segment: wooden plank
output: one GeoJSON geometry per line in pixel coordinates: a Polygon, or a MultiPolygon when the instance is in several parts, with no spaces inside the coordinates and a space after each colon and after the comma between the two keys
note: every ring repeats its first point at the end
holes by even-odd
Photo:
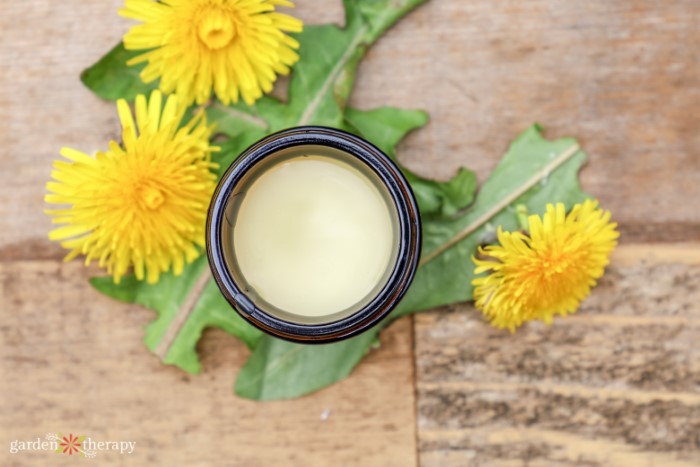
{"type": "MultiPolygon", "coordinates": [[[[373,47],[361,67],[352,104],[364,108],[387,105],[428,110],[432,120],[428,127],[410,136],[399,155],[412,168],[425,175],[447,178],[461,165],[475,169],[483,181],[515,135],[536,119],[549,128],[551,136],[574,134],[591,154],[591,163],[584,171],[584,185],[620,220],[623,233],[636,241],[700,240],[700,210],[686,200],[700,198],[697,116],[700,105],[700,56],[694,44],[700,43],[700,3],[695,0],[637,0],[572,2],[561,0],[460,1],[438,0],[422,6],[373,47]]],[[[90,151],[105,147],[106,141],[119,135],[115,106],[93,97],[78,80],[79,73],[117,42],[130,23],[115,16],[121,0],[95,2],[26,0],[0,3],[0,27],[6,47],[0,48],[0,109],[9,117],[0,129],[0,183],[13,195],[11,203],[0,203],[0,247],[29,252],[44,241],[50,220],[41,213],[45,182],[61,145],[90,151]]],[[[340,1],[304,0],[294,12],[308,23],[343,22],[340,1]]]]}
{"type": "Polygon", "coordinates": [[[2,294],[0,390],[0,439],[3,443],[0,465],[42,465],[56,462],[74,465],[75,459],[46,452],[8,454],[9,441],[42,438],[46,432],[70,432],[88,435],[97,440],[129,440],[137,442],[134,454],[98,453],[97,465],[231,465],[242,466],[303,465],[307,466],[352,465],[413,466],[416,461],[411,321],[403,319],[383,335],[381,351],[374,351],[348,379],[328,389],[297,400],[261,403],[237,398],[232,393],[232,381],[249,353],[242,344],[219,330],[207,332],[201,344],[204,374],[193,376],[160,363],[142,344],[143,328],[154,315],[138,307],[118,303],[96,293],[86,282],[91,272],[78,263],[59,264],[54,261],[0,263],[2,294]]]}
{"type": "MultiPolygon", "coordinates": [[[[410,20],[397,24],[370,52],[363,65],[351,103],[365,108],[383,105],[427,109],[432,120],[428,127],[413,134],[400,149],[400,158],[419,173],[447,178],[461,165],[477,170],[482,181],[495,165],[513,137],[534,121],[544,124],[550,136],[577,136],[590,155],[590,163],[583,172],[583,184],[622,223],[623,233],[650,230],[659,242],[671,231],[694,229],[693,241],[699,241],[700,210],[687,200],[700,199],[700,132],[696,131],[700,105],[700,2],[693,0],[594,0],[575,2],[564,0],[521,0],[487,1],[436,0],[417,10],[410,20]]],[[[637,234],[635,241],[646,240],[637,234]]]]}
{"type": "Polygon", "coordinates": [[[552,326],[530,322],[514,334],[491,328],[471,305],[460,305],[415,317],[420,465],[608,465],[612,466],[695,465],[700,461],[700,351],[697,345],[700,333],[700,244],[677,246],[622,245],[616,252],[610,270],[576,315],[556,320],[552,326]]]}

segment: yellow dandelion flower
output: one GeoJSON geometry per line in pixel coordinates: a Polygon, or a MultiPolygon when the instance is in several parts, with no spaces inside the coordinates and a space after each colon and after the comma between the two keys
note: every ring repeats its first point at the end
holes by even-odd
{"type": "Polygon", "coordinates": [[[63,148],[60,153],[69,161],[59,160],[54,163],[53,180],[47,183],[46,203],[70,206],[66,208],[47,210],[54,224],[65,224],[49,232],[49,239],[59,241],[64,248],[71,250],[65,261],[82,254],[86,256],[86,264],[95,259],[112,274],[116,284],[131,266],[139,281],[145,277],[149,283],[157,283],[160,273],[173,268],[175,274],[180,274],[184,266],[198,257],[204,245],[205,218],[216,180],[210,156],[218,148],[208,145],[212,129],[201,112],[184,126],[180,125],[186,109],[171,95],[163,108],[161,92],[155,90],[147,101],[144,95],[136,96],[134,116],[124,99],[117,102],[117,106],[122,128],[123,145],[111,140],[108,150],[91,157],[75,149],[63,148]]]}
{"type": "Polygon", "coordinates": [[[148,62],[141,74],[142,81],[148,83],[160,78],[160,89],[165,93],[176,92],[188,105],[194,101],[201,105],[209,100],[213,91],[223,103],[238,102],[240,96],[249,105],[271,90],[278,74],[286,75],[299,57],[295,51],[300,44],[284,32],[301,32],[303,25],[299,19],[274,11],[277,5],[293,7],[293,2],[285,0],[170,0],[163,2],[148,0],[126,0],[120,15],[144,22],[132,27],[123,38],[126,50],[148,50],[130,61],[129,65],[148,62]]]}
{"type": "Polygon", "coordinates": [[[486,276],[473,279],[475,304],[495,327],[508,329],[512,331],[526,321],[538,319],[550,323],[554,315],[565,315],[575,312],[583,299],[589,295],[591,288],[603,274],[611,253],[617,243],[616,223],[610,223],[610,212],[601,210],[596,200],[588,200],[575,206],[567,216],[563,204],[547,205],[546,212],[542,218],[536,215],[528,216],[529,236],[521,232],[504,232],[498,228],[498,245],[491,245],[479,249],[479,259],[472,258],[476,265],[475,274],[490,272],[486,276]]]}

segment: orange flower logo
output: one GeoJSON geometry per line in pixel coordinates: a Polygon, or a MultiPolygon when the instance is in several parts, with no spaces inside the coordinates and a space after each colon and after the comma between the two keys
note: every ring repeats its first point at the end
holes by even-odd
{"type": "Polygon", "coordinates": [[[62,442],[58,445],[63,448],[62,452],[66,454],[71,455],[75,452],[80,452],[81,443],[79,442],[79,438],[75,436],[71,433],[68,437],[62,436],[62,442]]]}

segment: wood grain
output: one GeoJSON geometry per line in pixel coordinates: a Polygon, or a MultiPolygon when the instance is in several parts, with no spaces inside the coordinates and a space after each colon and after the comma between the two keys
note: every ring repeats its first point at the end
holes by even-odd
{"type": "Polygon", "coordinates": [[[677,465],[696,465],[700,460],[700,351],[696,344],[700,338],[700,244],[684,246],[687,261],[675,262],[679,253],[675,247],[653,246],[622,246],[614,258],[613,266],[575,316],[555,320],[551,327],[537,322],[528,324],[513,334],[491,328],[469,304],[416,316],[416,357],[419,400],[418,423],[422,465],[677,465]]]}
{"type": "MultiPolygon", "coordinates": [[[[513,137],[536,120],[548,127],[551,136],[572,135],[579,138],[592,159],[583,173],[584,186],[616,215],[624,233],[631,232],[636,241],[645,241],[644,230],[657,241],[700,238],[700,211],[686,200],[700,198],[700,132],[696,131],[700,96],[700,4],[695,0],[638,0],[571,2],[564,0],[534,0],[480,1],[440,0],[427,3],[394,28],[372,48],[362,64],[351,104],[363,108],[391,105],[428,110],[432,118],[428,127],[411,135],[399,155],[412,168],[424,175],[447,178],[461,165],[476,169],[482,181],[495,165],[513,137]]],[[[93,152],[119,133],[115,107],[92,96],[78,80],[79,73],[113,45],[131,23],[116,16],[120,1],[82,2],[12,1],[0,4],[0,106],[9,117],[0,130],[0,182],[14,202],[0,204],[0,246],[26,251],[28,242],[42,241],[51,223],[41,214],[44,183],[62,145],[93,152]]],[[[294,12],[308,23],[343,22],[340,1],[303,0],[294,12]]]]}

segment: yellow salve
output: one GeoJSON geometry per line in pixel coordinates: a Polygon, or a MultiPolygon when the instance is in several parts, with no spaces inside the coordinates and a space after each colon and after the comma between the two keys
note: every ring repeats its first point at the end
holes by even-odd
{"type": "Polygon", "coordinates": [[[232,232],[234,250],[239,269],[248,284],[262,299],[284,311],[302,316],[315,317],[336,313],[352,307],[367,297],[387,275],[396,245],[394,230],[395,214],[386,199],[368,177],[349,164],[335,158],[316,155],[295,156],[276,165],[260,175],[244,193],[232,232]]]}

